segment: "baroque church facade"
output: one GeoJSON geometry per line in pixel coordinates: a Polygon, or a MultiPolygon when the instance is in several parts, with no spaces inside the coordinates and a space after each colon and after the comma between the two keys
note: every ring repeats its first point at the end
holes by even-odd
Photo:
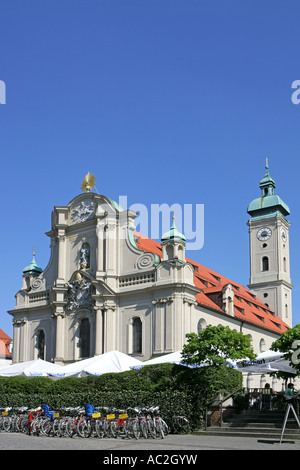
{"type": "Polygon", "coordinates": [[[105,196],[92,192],[89,185],[66,206],[55,206],[52,212],[51,229],[47,234],[50,239],[51,256],[47,267],[43,270],[37,265],[34,254],[31,264],[23,269],[23,285],[16,295],[15,308],[9,312],[13,317],[13,363],[40,358],[63,365],[112,350],[118,350],[143,360],[183,349],[186,333],[199,331],[209,325],[224,325],[250,336],[255,353],[266,351],[276,339],[292,325],[291,286],[289,266],[289,223],[286,218],[290,209],[274,192],[275,185],[266,166],[266,175],[260,182],[261,196],[249,204],[250,266],[250,282],[248,288],[187,258],[185,253],[186,239],[177,229],[174,222],[169,231],[163,235],[160,243],[137,233],[134,225],[137,214],[131,210],[124,210],[114,201],[105,196]]]}

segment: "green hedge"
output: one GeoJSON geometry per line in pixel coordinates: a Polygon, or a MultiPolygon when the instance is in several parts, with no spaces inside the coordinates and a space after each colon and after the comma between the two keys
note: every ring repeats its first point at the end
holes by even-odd
{"type": "Polygon", "coordinates": [[[36,407],[44,403],[48,404],[52,410],[72,406],[82,406],[86,403],[92,403],[96,408],[104,406],[113,408],[126,409],[126,407],[159,405],[163,417],[170,423],[174,413],[184,413],[189,417],[193,430],[202,426],[206,406],[220,393],[227,394],[236,390],[242,386],[242,376],[238,371],[222,366],[215,366],[192,369],[171,364],[161,364],[153,366],[146,366],[139,370],[134,370],[117,374],[105,374],[101,376],[91,376],[80,378],[65,378],[57,380],[41,377],[28,378],[22,377],[0,378],[0,408],[9,406],[16,407],[23,406],[36,407]]]}

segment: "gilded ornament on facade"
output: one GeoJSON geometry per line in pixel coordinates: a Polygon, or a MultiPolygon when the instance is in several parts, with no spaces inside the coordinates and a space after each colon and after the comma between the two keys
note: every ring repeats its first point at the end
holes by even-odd
{"type": "Polygon", "coordinates": [[[92,174],[88,172],[85,176],[82,182],[81,187],[82,191],[87,192],[94,188],[96,180],[95,175],[92,174]]]}

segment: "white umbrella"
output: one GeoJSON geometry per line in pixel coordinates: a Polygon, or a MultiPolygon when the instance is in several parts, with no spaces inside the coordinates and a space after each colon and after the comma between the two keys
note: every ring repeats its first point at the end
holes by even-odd
{"type": "Polygon", "coordinates": [[[41,376],[47,376],[51,373],[58,373],[61,371],[62,367],[53,363],[45,361],[41,359],[35,360],[13,364],[6,367],[0,367],[0,376],[8,377],[17,376],[24,376],[28,377],[41,376]]]}
{"type": "Polygon", "coordinates": [[[269,350],[262,353],[258,354],[254,361],[249,361],[245,360],[238,363],[238,370],[241,372],[249,372],[261,374],[262,373],[270,373],[280,371],[296,374],[296,370],[292,368],[288,360],[284,359],[284,353],[269,350]]]}
{"type": "Polygon", "coordinates": [[[266,363],[270,362],[275,361],[284,357],[284,353],[277,351],[268,350],[264,352],[258,354],[256,360],[259,361],[265,361],[266,363]]]}
{"type": "Polygon", "coordinates": [[[271,364],[272,368],[273,368],[276,370],[286,372],[293,374],[297,374],[297,371],[292,367],[291,366],[289,361],[285,359],[280,359],[271,364]]]}

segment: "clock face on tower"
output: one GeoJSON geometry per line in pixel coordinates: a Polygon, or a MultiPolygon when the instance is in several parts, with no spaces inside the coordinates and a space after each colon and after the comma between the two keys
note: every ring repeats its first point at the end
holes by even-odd
{"type": "Polygon", "coordinates": [[[284,228],[282,228],[281,231],[281,236],[283,241],[286,242],[287,238],[287,236],[286,232],[284,228]]]}
{"type": "Polygon", "coordinates": [[[257,238],[261,241],[265,241],[269,239],[271,237],[272,233],[271,229],[268,227],[262,227],[257,233],[257,238]]]}

